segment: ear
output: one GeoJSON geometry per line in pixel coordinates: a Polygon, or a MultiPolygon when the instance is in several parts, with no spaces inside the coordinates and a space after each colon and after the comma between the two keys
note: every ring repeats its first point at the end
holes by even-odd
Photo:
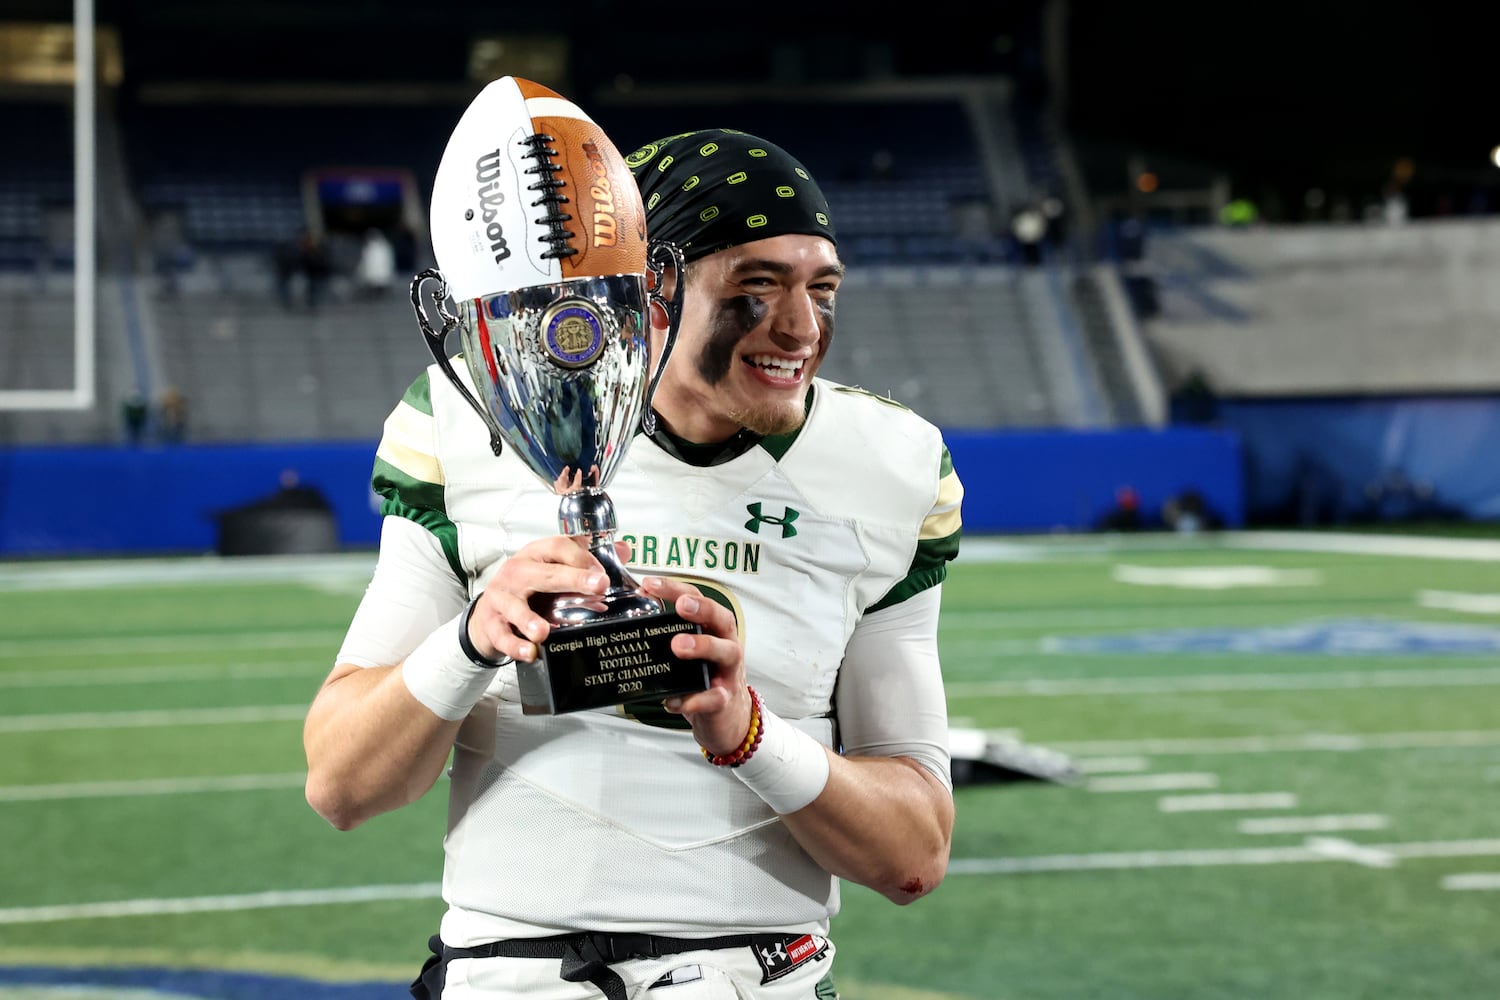
{"type": "Polygon", "coordinates": [[[665,307],[658,301],[652,300],[648,310],[651,333],[663,335],[667,332],[669,321],[665,307]]]}

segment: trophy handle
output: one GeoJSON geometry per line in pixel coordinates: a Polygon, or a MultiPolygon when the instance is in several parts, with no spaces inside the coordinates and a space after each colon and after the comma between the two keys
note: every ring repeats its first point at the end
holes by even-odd
{"type": "Polygon", "coordinates": [[[456,389],[482,419],[489,431],[491,448],[494,455],[499,456],[502,450],[502,440],[488,413],[458,377],[449,360],[445,346],[446,338],[459,323],[458,317],[448,312],[445,305],[448,294],[448,285],[441,271],[435,268],[426,268],[415,276],[410,287],[410,299],[426,344],[437,365],[456,389]],[[428,280],[438,281],[438,288],[430,296],[435,310],[444,323],[440,332],[432,329],[421,302],[421,285],[428,280]]]}
{"type": "Polygon", "coordinates": [[[686,279],[684,253],[676,244],[663,240],[653,240],[648,244],[647,266],[654,279],[653,289],[649,294],[649,303],[660,303],[668,317],[668,328],[661,354],[647,389],[641,420],[642,428],[648,436],[655,433],[656,415],[652,407],[654,396],[676,341],[681,319],[684,284],[686,279]],[[666,269],[669,264],[674,271],[676,280],[673,297],[669,300],[664,294],[666,269]]]}

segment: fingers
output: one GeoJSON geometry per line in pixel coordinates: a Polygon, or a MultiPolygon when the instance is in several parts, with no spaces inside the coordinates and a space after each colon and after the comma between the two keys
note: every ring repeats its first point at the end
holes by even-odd
{"type": "Polygon", "coordinates": [[[671,651],[680,658],[704,660],[710,667],[710,686],[705,690],[665,699],[663,704],[668,711],[680,714],[690,722],[701,745],[715,748],[734,744],[743,739],[749,714],[744,672],[743,651],[733,613],[706,597],[695,586],[659,577],[645,577],[641,585],[645,592],[668,601],[679,616],[702,627],[703,634],[681,633],[671,637],[671,651]]]}
{"type": "Polygon", "coordinates": [[[535,594],[603,594],[609,585],[603,569],[594,557],[565,536],[555,536],[530,542],[505,561],[475,605],[469,624],[470,639],[481,654],[492,657],[502,655],[525,661],[536,660],[538,653],[535,644],[544,640],[550,632],[551,625],[529,605],[529,601],[535,594]]]}
{"type": "Polygon", "coordinates": [[[552,629],[550,623],[535,612],[526,601],[511,592],[490,588],[477,603],[469,622],[470,638],[480,652],[495,658],[501,655],[527,662],[535,660],[539,654],[536,644],[546,639],[552,629]],[[494,652],[487,651],[486,646],[491,647],[494,652]]]}
{"type": "Polygon", "coordinates": [[[734,615],[726,608],[716,602],[703,597],[701,591],[693,585],[661,577],[649,576],[642,579],[642,588],[645,593],[666,600],[679,615],[687,620],[702,625],[707,635],[734,640],[737,646],[738,632],[734,615]]]}
{"type": "MultiPolygon", "coordinates": [[[[570,467],[565,466],[553,483],[553,489],[558,495],[563,495],[577,491],[582,488],[584,481],[582,470],[572,471],[570,467]]],[[[595,475],[597,480],[597,466],[595,466],[595,475]]]]}

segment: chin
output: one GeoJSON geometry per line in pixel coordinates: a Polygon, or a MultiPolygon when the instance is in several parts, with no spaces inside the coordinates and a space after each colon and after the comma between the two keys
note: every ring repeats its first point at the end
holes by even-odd
{"type": "Polygon", "coordinates": [[[763,436],[771,436],[789,433],[799,428],[805,420],[805,409],[803,401],[799,399],[793,404],[766,404],[752,407],[735,413],[734,418],[741,426],[753,433],[763,436]]]}

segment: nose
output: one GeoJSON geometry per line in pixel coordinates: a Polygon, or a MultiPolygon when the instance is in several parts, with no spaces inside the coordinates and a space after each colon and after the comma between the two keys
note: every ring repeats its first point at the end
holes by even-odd
{"type": "Polygon", "coordinates": [[[777,337],[792,346],[818,343],[823,333],[822,312],[811,294],[803,289],[784,296],[779,303],[772,332],[777,337]]]}

